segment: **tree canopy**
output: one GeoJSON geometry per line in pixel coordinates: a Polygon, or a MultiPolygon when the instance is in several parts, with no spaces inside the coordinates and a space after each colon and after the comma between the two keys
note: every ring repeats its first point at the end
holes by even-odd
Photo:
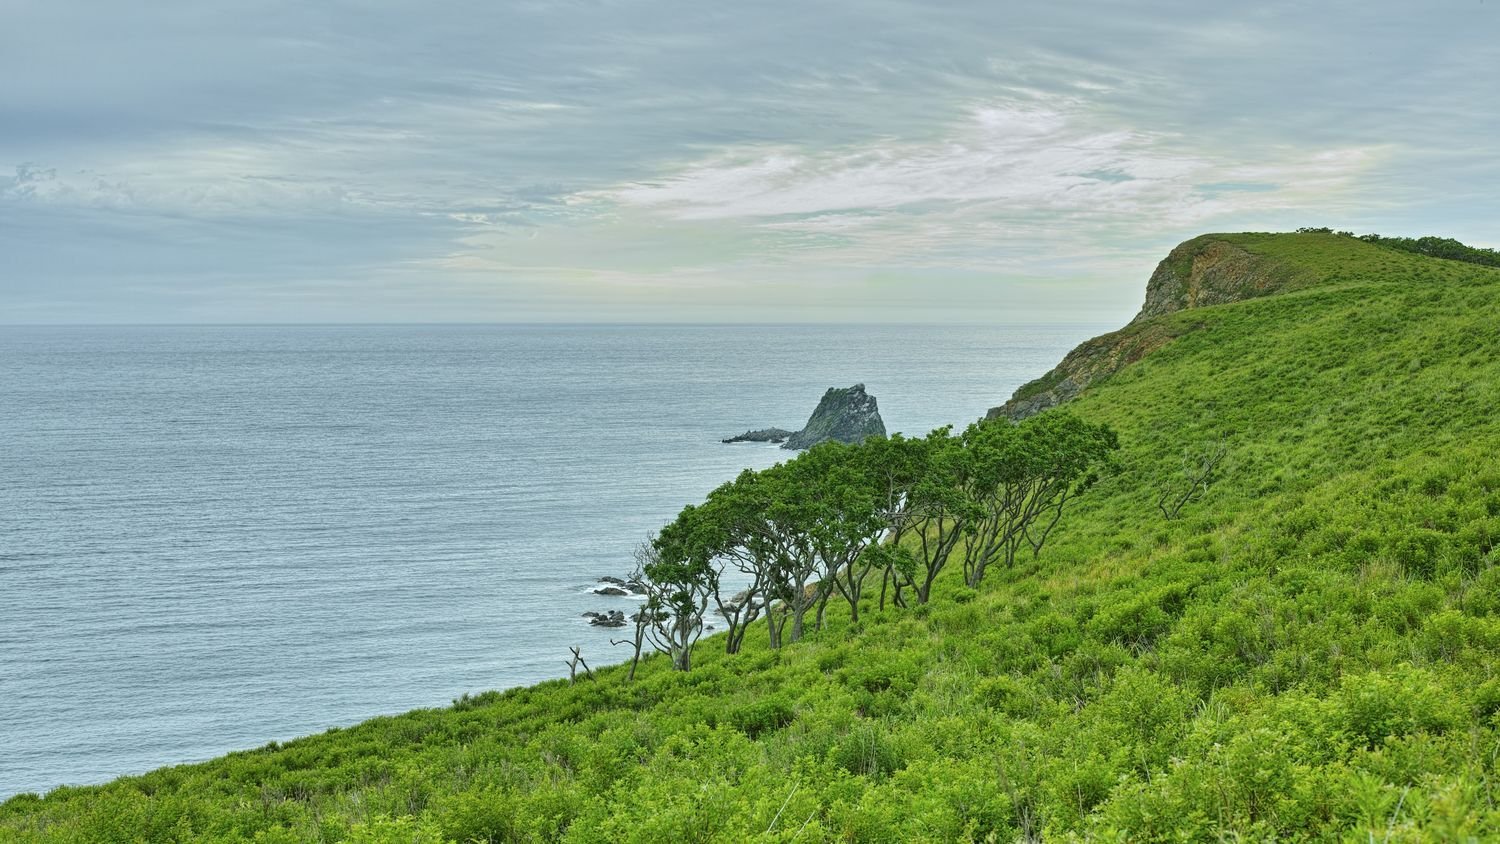
{"type": "Polygon", "coordinates": [[[712,492],[702,504],[688,506],[654,538],[643,572],[651,586],[646,610],[658,649],[671,654],[675,665],[685,671],[710,600],[727,625],[726,651],[737,653],[752,624],[764,616],[771,648],[801,639],[809,623],[821,628],[827,603],[837,594],[849,604],[851,620],[857,621],[867,581],[880,572],[883,606],[888,588],[896,605],[928,602],[933,582],[956,551],[961,553],[967,585],[978,588],[990,566],[1010,567],[1024,549],[1038,555],[1068,504],[1108,468],[1118,440],[1111,429],[1056,410],[1015,424],[1002,418],[974,423],[957,437],[944,427],[923,438],[875,437],[855,445],[825,442],[791,460],[760,471],[747,470],[712,492]]]}

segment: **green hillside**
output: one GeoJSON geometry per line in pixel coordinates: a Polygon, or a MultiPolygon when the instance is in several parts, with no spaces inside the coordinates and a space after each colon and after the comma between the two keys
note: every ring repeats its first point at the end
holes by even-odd
{"type": "Polygon", "coordinates": [[[481,842],[1199,840],[1459,841],[1500,839],[1495,778],[1500,738],[1500,269],[1420,255],[1332,234],[1206,236],[1254,256],[1242,300],[1143,317],[1133,328],[1157,338],[1067,403],[1084,420],[1109,423],[1120,436],[1119,469],[1076,501],[1039,558],[991,574],[977,592],[948,570],[929,605],[881,610],[872,588],[856,625],[833,603],[827,628],[776,652],[754,631],[733,657],[713,637],[699,641],[690,673],[674,672],[662,656],[646,660],[633,684],[618,667],[571,686],[565,680],[499,693],[94,787],[17,797],[0,806],[0,841],[481,842]],[[1157,503],[1183,484],[1183,465],[1223,447],[1218,481],[1169,520],[1157,503]]]}

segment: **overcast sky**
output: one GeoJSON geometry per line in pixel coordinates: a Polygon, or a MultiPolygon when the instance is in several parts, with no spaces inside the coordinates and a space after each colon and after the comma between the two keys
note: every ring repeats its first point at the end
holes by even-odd
{"type": "Polygon", "coordinates": [[[1282,230],[1312,224],[1404,235],[1444,234],[1481,246],[1500,246],[1500,1],[1265,3],[1071,3],[695,0],[417,2],[276,0],[3,0],[0,12],[0,322],[730,321],[1125,320],[1139,304],[1148,272],[1173,244],[1203,231],[1282,230]]]}

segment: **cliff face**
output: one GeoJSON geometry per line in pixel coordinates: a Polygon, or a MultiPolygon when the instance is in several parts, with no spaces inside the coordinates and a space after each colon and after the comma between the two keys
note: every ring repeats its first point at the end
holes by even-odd
{"type": "Polygon", "coordinates": [[[803,429],[791,435],[782,447],[788,449],[805,449],[825,440],[836,440],[847,443],[855,443],[871,436],[884,436],[886,431],[878,410],[876,398],[866,393],[864,384],[857,384],[849,388],[831,388],[824,395],[803,429]]]}
{"type": "Polygon", "coordinates": [[[1072,350],[1059,365],[1042,377],[1022,386],[1004,405],[989,409],[986,418],[1006,417],[1018,421],[1071,399],[1091,384],[1104,379],[1169,342],[1175,336],[1159,325],[1137,327],[1133,324],[1123,329],[1091,339],[1072,350]]]}
{"type": "Polygon", "coordinates": [[[987,418],[1005,417],[1018,421],[1069,400],[1089,386],[1104,379],[1169,342],[1187,328],[1167,326],[1159,317],[1185,310],[1234,302],[1278,292],[1297,280],[1297,274],[1274,259],[1258,255],[1219,235],[1206,235],[1180,244],[1160,263],[1148,282],[1145,301],[1140,311],[1125,328],[1087,341],[1070,352],[1059,365],[1042,377],[1019,388],[1009,401],[988,411],[987,418]]]}
{"type": "Polygon", "coordinates": [[[1177,247],[1160,263],[1148,282],[1145,303],[1131,323],[1177,311],[1229,303],[1276,292],[1289,281],[1291,275],[1274,261],[1254,254],[1237,245],[1210,235],[1185,242],[1177,247]]]}

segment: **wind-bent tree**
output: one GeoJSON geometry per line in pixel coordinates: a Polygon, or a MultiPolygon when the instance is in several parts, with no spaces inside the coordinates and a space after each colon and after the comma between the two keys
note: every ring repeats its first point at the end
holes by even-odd
{"type": "MultiPolygon", "coordinates": [[[[882,488],[879,466],[865,446],[828,442],[813,447],[786,466],[800,513],[805,542],[815,559],[821,582],[817,605],[816,628],[822,628],[827,601],[837,591],[850,605],[851,621],[857,621],[864,582],[880,557],[864,553],[878,543],[887,526],[885,506],[893,492],[882,488]]],[[[894,476],[884,476],[885,481],[897,482],[894,476]]]]}
{"type": "Polygon", "coordinates": [[[765,584],[769,568],[767,547],[754,529],[757,517],[753,471],[745,470],[735,481],[724,484],[712,492],[701,507],[685,511],[679,518],[689,521],[695,552],[704,556],[715,571],[712,596],[716,610],[729,627],[725,637],[726,653],[733,654],[738,652],[750,627],[766,608],[765,584]],[[739,573],[740,577],[726,576],[731,569],[739,573]]]}
{"type": "Polygon", "coordinates": [[[641,568],[646,577],[647,600],[641,611],[647,626],[647,635],[658,651],[669,654],[676,670],[687,671],[691,668],[691,649],[703,632],[705,611],[716,587],[717,572],[697,549],[687,524],[691,523],[690,506],[678,520],[668,525],[640,551],[644,558],[641,568]]]}
{"type": "Polygon", "coordinates": [[[1034,416],[1016,425],[1002,418],[971,424],[962,435],[968,486],[982,513],[967,532],[963,542],[965,581],[971,587],[978,587],[990,565],[1012,566],[1023,546],[1038,555],[1069,502],[1092,485],[1118,445],[1115,433],[1105,425],[1088,423],[1068,412],[1055,411],[1034,416]]]}
{"type": "MultiPolygon", "coordinates": [[[[632,646],[632,654],[627,682],[634,682],[650,622],[647,608],[644,604],[631,618],[633,625],[633,635],[631,639],[609,639],[612,646],[627,644],[632,646]]],[[[646,583],[647,579],[644,573],[644,565],[652,559],[651,538],[649,538],[635,550],[635,567],[628,578],[630,582],[642,584],[646,583]]]]}
{"type": "Polygon", "coordinates": [[[860,443],[857,453],[872,486],[877,508],[884,527],[883,537],[865,549],[861,557],[867,571],[877,569],[882,573],[879,607],[884,608],[889,587],[895,586],[896,604],[901,606],[900,589],[909,578],[914,559],[904,542],[917,522],[911,505],[914,486],[920,482],[926,471],[927,439],[909,439],[898,433],[886,438],[870,438],[860,443]]]}
{"type": "Polygon", "coordinates": [[[951,435],[951,428],[944,426],[917,440],[894,436],[885,441],[867,440],[862,446],[876,484],[887,531],[884,540],[865,552],[883,572],[880,606],[884,608],[888,587],[895,606],[906,606],[906,591],[913,593],[918,604],[929,601],[932,586],[966,532],[970,531],[981,512],[974,497],[969,453],[964,449],[962,440],[951,435]]]}
{"type": "Polygon", "coordinates": [[[1184,506],[1203,497],[1217,479],[1221,464],[1227,454],[1227,444],[1222,440],[1183,450],[1180,475],[1164,485],[1156,505],[1166,520],[1176,519],[1184,506]]]}
{"type": "Polygon", "coordinates": [[[756,473],[758,493],[754,503],[762,510],[755,527],[767,545],[767,580],[768,620],[774,649],[782,644],[782,629],[789,624],[786,641],[798,642],[804,633],[806,613],[824,599],[832,585],[818,576],[822,569],[809,532],[809,520],[814,517],[808,491],[801,485],[812,481],[810,473],[795,467],[800,457],[756,473]]]}
{"type": "Polygon", "coordinates": [[[908,496],[908,551],[896,561],[903,566],[897,572],[904,578],[897,580],[896,601],[901,605],[903,587],[910,587],[918,604],[928,603],[934,583],[963,539],[974,534],[983,515],[974,455],[962,438],[951,436],[947,427],[933,431],[923,442],[921,471],[908,496]]]}
{"type": "Polygon", "coordinates": [[[712,492],[703,506],[694,513],[698,546],[718,575],[715,581],[714,602],[730,628],[725,646],[731,654],[738,651],[753,621],[765,614],[772,648],[779,648],[789,615],[781,579],[790,567],[784,561],[789,554],[784,528],[772,517],[772,504],[778,494],[774,475],[746,469],[732,482],[724,484],[712,492]],[[724,578],[730,568],[740,573],[740,578],[724,578]]]}
{"type": "Polygon", "coordinates": [[[816,627],[821,627],[828,602],[836,590],[849,599],[856,619],[864,575],[871,569],[861,558],[864,549],[877,541],[885,527],[866,469],[858,459],[858,447],[825,441],[791,460],[758,473],[765,488],[763,522],[772,550],[767,597],[779,602],[772,610],[772,625],[777,611],[790,619],[789,642],[799,640],[807,627],[807,612],[816,608],[816,627]]]}
{"type": "Polygon", "coordinates": [[[834,587],[831,580],[822,576],[824,561],[838,554],[828,526],[837,519],[838,506],[825,492],[817,458],[804,461],[805,455],[761,471],[743,471],[736,481],[716,491],[716,513],[727,528],[712,554],[731,561],[752,577],[763,604],[772,648],[780,648],[787,625],[789,641],[798,641],[802,636],[808,611],[826,601],[834,587]]]}

